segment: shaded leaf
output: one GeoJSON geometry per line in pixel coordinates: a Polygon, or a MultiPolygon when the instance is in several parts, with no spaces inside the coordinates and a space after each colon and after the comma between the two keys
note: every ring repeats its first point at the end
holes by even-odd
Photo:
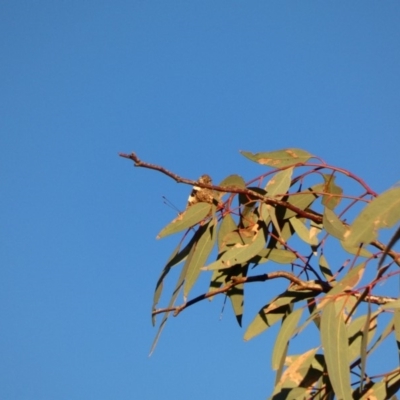
{"type": "Polygon", "coordinates": [[[349,243],[345,240],[341,240],[340,243],[344,250],[351,254],[360,256],[361,257],[372,257],[372,253],[366,249],[362,247],[353,247],[349,246],[349,243]]]}
{"type": "MultiPolygon", "coordinates": [[[[195,225],[199,222],[203,220],[211,211],[212,205],[204,202],[200,202],[193,205],[180,215],[164,228],[162,230],[158,235],[157,238],[162,238],[167,236],[181,231],[191,227],[195,225]]],[[[213,206],[213,207],[215,211],[215,206],[213,206]]]]}
{"type": "Polygon", "coordinates": [[[352,400],[352,396],[348,358],[347,352],[348,348],[346,328],[340,307],[336,307],[336,302],[331,302],[326,305],[322,311],[321,320],[321,342],[324,349],[326,363],[330,381],[337,397],[344,400],[352,400]]]}
{"type": "Polygon", "coordinates": [[[333,275],[331,271],[328,263],[324,255],[322,254],[321,253],[319,260],[319,264],[320,270],[324,276],[326,280],[332,284],[333,279],[333,275]]]}
{"type": "Polygon", "coordinates": [[[303,150],[294,148],[285,149],[271,152],[254,153],[243,151],[240,153],[247,158],[258,163],[262,165],[267,165],[276,168],[282,168],[288,166],[306,162],[314,156],[303,150]]]}
{"type": "Polygon", "coordinates": [[[385,192],[374,199],[364,208],[355,220],[348,231],[345,236],[347,245],[351,247],[358,246],[362,243],[369,243],[377,238],[379,228],[388,228],[397,223],[400,219],[400,188],[394,188],[385,192]]]}

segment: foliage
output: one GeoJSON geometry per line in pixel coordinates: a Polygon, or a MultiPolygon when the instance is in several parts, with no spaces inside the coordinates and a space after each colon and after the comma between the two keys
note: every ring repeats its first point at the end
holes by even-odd
{"type": "Polygon", "coordinates": [[[400,257],[392,248],[400,234],[399,229],[387,247],[378,240],[379,229],[394,226],[400,219],[400,188],[393,188],[378,196],[365,182],[347,170],[328,165],[320,159],[300,149],[287,149],[268,153],[241,152],[248,159],[264,166],[273,168],[246,183],[240,175],[230,175],[218,185],[208,185],[182,178],[162,167],[140,161],[134,153],[120,155],[134,161],[135,166],[155,169],[180,182],[214,190],[216,204],[198,203],[188,208],[160,232],[159,238],[184,231],[183,237],[166,264],[156,285],[153,307],[153,324],[158,313],[163,315],[154,346],[169,316],[176,315],[199,301],[221,294],[228,296],[239,325],[241,324],[245,300],[245,292],[253,282],[268,282],[277,279],[287,281],[287,287],[260,307],[259,311],[247,328],[244,336],[247,341],[264,332],[274,324],[281,323],[273,351],[272,367],[276,372],[276,384],[270,399],[363,399],[390,399],[400,387],[400,368],[373,375],[368,372],[371,353],[385,342],[393,348],[392,354],[399,355],[400,329],[400,300],[394,297],[379,295],[377,286],[395,278],[399,271],[400,257]],[[320,343],[300,354],[288,354],[290,341],[304,334],[313,325],[318,332],[320,343]],[[165,279],[172,268],[182,264],[181,272],[167,308],[157,308],[165,279]],[[201,274],[211,270],[209,289],[204,294],[188,300],[192,289],[201,274]],[[332,249],[335,253],[335,267],[328,262],[332,249]],[[180,293],[183,297],[183,304],[175,305],[180,293]],[[383,265],[383,254],[391,259],[383,265]],[[215,261],[209,261],[210,255],[217,254],[215,261]],[[253,274],[263,268],[263,273],[253,274]],[[340,187],[337,180],[344,181],[340,187]]]}

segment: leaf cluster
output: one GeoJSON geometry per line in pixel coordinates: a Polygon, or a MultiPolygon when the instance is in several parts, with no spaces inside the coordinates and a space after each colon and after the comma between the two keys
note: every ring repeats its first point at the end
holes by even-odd
{"type": "MultiPolygon", "coordinates": [[[[335,396],[339,399],[389,399],[400,387],[400,368],[371,375],[369,371],[371,353],[385,342],[393,348],[393,354],[398,354],[400,338],[400,299],[377,293],[377,286],[398,275],[399,255],[392,248],[399,236],[398,231],[387,248],[378,239],[380,229],[394,226],[400,219],[400,188],[393,188],[378,196],[366,183],[349,171],[329,165],[305,151],[298,149],[286,149],[272,152],[259,153],[242,152],[243,156],[270,169],[247,183],[240,175],[230,175],[215,186],[197,184],[218,193],[219,204],[198,203],[188,208],[159,233],[159,238],[182,232],[183,237],[167,262],[156,285],[153,304],[153,324],[157,315],[161,314],[162,318],[152,351],[169,316],[175,315],[203,300],[222,294],[228,298],[238,323],[242,324],[246,294],[252,282],[263,282],[269,286],[275,278],[286,283],[285,289],[260,306],[259,311],[247,327],[244,336],[247,341],[267,331],[273,325],[280,324],[271,361],[272,369],[276,371],[275,387],[270,399],[329,399],[335,396]],[[313,347],[300,354],[289,354],[290,343],[301,337],[310,326],[317,331],[320,341],[313,347]],[[163,289],[163,284],[171,269],[178,266],[182,267],[167,308],[157,308],[163,289]],[[209,274],[209,285],[202,295],[190,299],[193,288],[203,274],[209,274]],[[331,247],[343,260],[337,263],[338,255],[334,257],[334,267],[328,260],[331,247]],[[383,253],[390,258],[388,264],[378,263],[383,253]]],[[[128,156],[139,166],[158,170],[180,182],[196,183],[179,177],[160,167],[142,162],[135,154],[128,156]]]]}

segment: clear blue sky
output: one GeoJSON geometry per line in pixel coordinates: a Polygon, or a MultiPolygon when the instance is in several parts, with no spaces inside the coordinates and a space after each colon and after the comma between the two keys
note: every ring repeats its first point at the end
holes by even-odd
{"type": "MultiPolygon", "coordinates": [[[[0,398],[5,400],[150,399],[265,399],[271,388],[270,358],[274,335],[263,335],[246,344],[228,306],[220,319],[222,299],[201,303],[169,322],[153,357],[147,358],[155,332],[149,321],[154,284],[179,237],[155,241],[155,236],[176,214],[162,203],[162,194],[183,209],[190,189],[154,172],[138,169],[116,154],[134,151],[144,160],[160,164],[193,180],[207,171],[217,181],[232,173],[241,173],[247,180],[261,173],[262,168],[239,156],[239,150],[264,151],[297,146],[362,176],[379,193],[400,180],[399,150],[400,138],[400,3],[396,1],[117,1],[2,1],[0,5],[0,143],[1,147],[0,312],[0,398]]],[[[244,318],[245,327],[268,297],[254,298],[244,318]]],[[[194,294],[204,291],[199,285],[194,294]]]]}

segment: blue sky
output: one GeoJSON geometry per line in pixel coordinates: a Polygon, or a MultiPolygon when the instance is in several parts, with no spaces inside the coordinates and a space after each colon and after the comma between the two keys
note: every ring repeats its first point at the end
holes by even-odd
{"type": "MultiPolygon", "coordinates": [[[[0,312],[2,326],[0,338],[0,398],[5,399],[142,399],[265,398],[271,388],[270,354],[276,330],[245,343],[228,306],[220,322],[222,299],[197,305],[169,322],[153,357],[147,358],[155,332],[149,321],[154,284],[179,237],[155,241],[156,235],[176,214],[162,203],[163,194],[182,210],[191,189],[153,171],[132,168],[131,163],[118,157],[118,152],[136,152],[143,160],[160,164],[185,177],[195,179],[207,172],[217,181],[235,172],[250,180],[264,170],[241,156],[238,150],[265,151],[297,146],[362,176],[378,193],[399,181],[400,95],[400,3],[396,1],[296,1],[86,1],[2,1],[0,5],[0,108],[1,181],[0,312]]],[[[268,297],[256,292],[244,317],[245,327],[268,297]]]]}

